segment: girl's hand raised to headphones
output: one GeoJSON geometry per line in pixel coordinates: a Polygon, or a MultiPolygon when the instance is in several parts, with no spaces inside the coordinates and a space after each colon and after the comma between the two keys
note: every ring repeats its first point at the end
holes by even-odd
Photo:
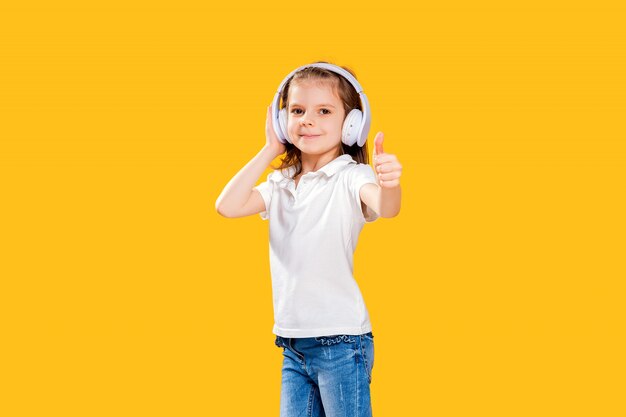
{"type": "Polygon", "coordinates": [[[378,132],[374,141],[374,150],[373,155],[374,167],[380,187],[383,188],[394,188],[400,185],[399,179],[401,175],[402,167],[395,155],[383,152],[383,142],[384,136],[383,132],[378,132]]]}
{"type": "Polygon", "coordinates": [[[280,141],[275,132],[273,127],[273,123],[271,113],[271,104],[267,109],[266,123],[265,127],[266,141],[266,147],[270,149],[272,153],[278,156],[286,152],[286,146],[280,141]]]}

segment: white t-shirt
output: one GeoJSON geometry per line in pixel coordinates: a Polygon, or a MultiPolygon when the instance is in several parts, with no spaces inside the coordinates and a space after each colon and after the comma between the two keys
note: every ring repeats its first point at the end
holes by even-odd
{"type": "Polygon", "coordinates": [[[368,312],[358,285],[353,276],[353,256],[360,232],[365,223],[375,221],[379,215],[367,208],[367,217],[363,216],[359,191],[365,183],[377,183],[376,176],[370,165],[358,163],[349,154],[343,154],[316,171],[307,173],[300,178],[297,188],[292,178],[295,167],[271,172],[265,181],[255,187],[264,199],[266,211],[259,213],[263,220],[269,219],[270,249],[270,263],[275,324],[272,333],[284,337],[313,337],[340,334],[358,335],[372,331],[368,312]]]}

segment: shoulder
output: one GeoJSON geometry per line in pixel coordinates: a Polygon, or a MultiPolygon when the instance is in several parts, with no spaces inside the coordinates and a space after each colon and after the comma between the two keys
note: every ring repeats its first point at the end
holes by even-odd
{"type": "Polygon", "coordinates": [[[375,179],[376,176],[372,168],[369,164],[363,163],[357,163],[353,164],[350,164],[345,171],[346,176],[352,181],[356,180],[365,179],[375,179]]]}
{"type": "Polygon", "coordinates": [[[361,193],[362,189],[371,188],[370,193],[376,191],[378,182],[374,171],[370,165],[365,163],[355,163],[348,166],[342,171],[343,181],[356,200],[361,200],[362,197],[361,193]],[[366,187],[369,183],[372,187],[366,187]]]}

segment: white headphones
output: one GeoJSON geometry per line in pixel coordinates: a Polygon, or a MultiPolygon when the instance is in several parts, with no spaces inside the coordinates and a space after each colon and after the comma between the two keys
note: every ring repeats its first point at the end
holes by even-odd
{"type": "Polygon", "coordinates": [[[365,144],[369,130],[371,121],[371,114],[367,97],[358,81],[349,72],[338,66],[332,64],[320,63],[312,63],[298,68],[291,72],[281,83],[274,97],[271,108],[271,112],[274,130],[281,143],[292,143],[287,132],[287,112],[285,108],[278,110],[283,87],[292,76],[296,72],[304,68],[311,67],[317,67],[326,69],[339,74],[349,81],[353,86],[359,95],[362,104],[363,112],[358,109],[352,109],[345,118],[342,129],[342,142],[350,147],[356,143],[361,147],[365,144]]]}

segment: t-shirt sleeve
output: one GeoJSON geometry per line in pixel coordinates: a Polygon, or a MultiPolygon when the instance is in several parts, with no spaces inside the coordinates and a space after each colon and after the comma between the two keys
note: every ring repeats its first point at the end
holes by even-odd
{"type": "Polygon", "coordinates": [[[351,173],[350,187],[358,207],[358,211],[365,222],[373,222],[380,216],[366,205],[366,214],[363,218],[363,212],[361,209],[361,205],[360,190],[362,186],[368,183],[378,184],[373,168],[368,164],[358,163],[351,173]]]}
{"type": "Polygon", "coordinates": [[[262,219],[265,220],[269,219],[269,214],[270,205],[272,194],[272,187],[273,183],[269,179],[270,174],[269,173],[267,180],[252,188],[257,190],[261,195],[264,201],[266,210],[259,213],[259,214],[262,219]]]}

